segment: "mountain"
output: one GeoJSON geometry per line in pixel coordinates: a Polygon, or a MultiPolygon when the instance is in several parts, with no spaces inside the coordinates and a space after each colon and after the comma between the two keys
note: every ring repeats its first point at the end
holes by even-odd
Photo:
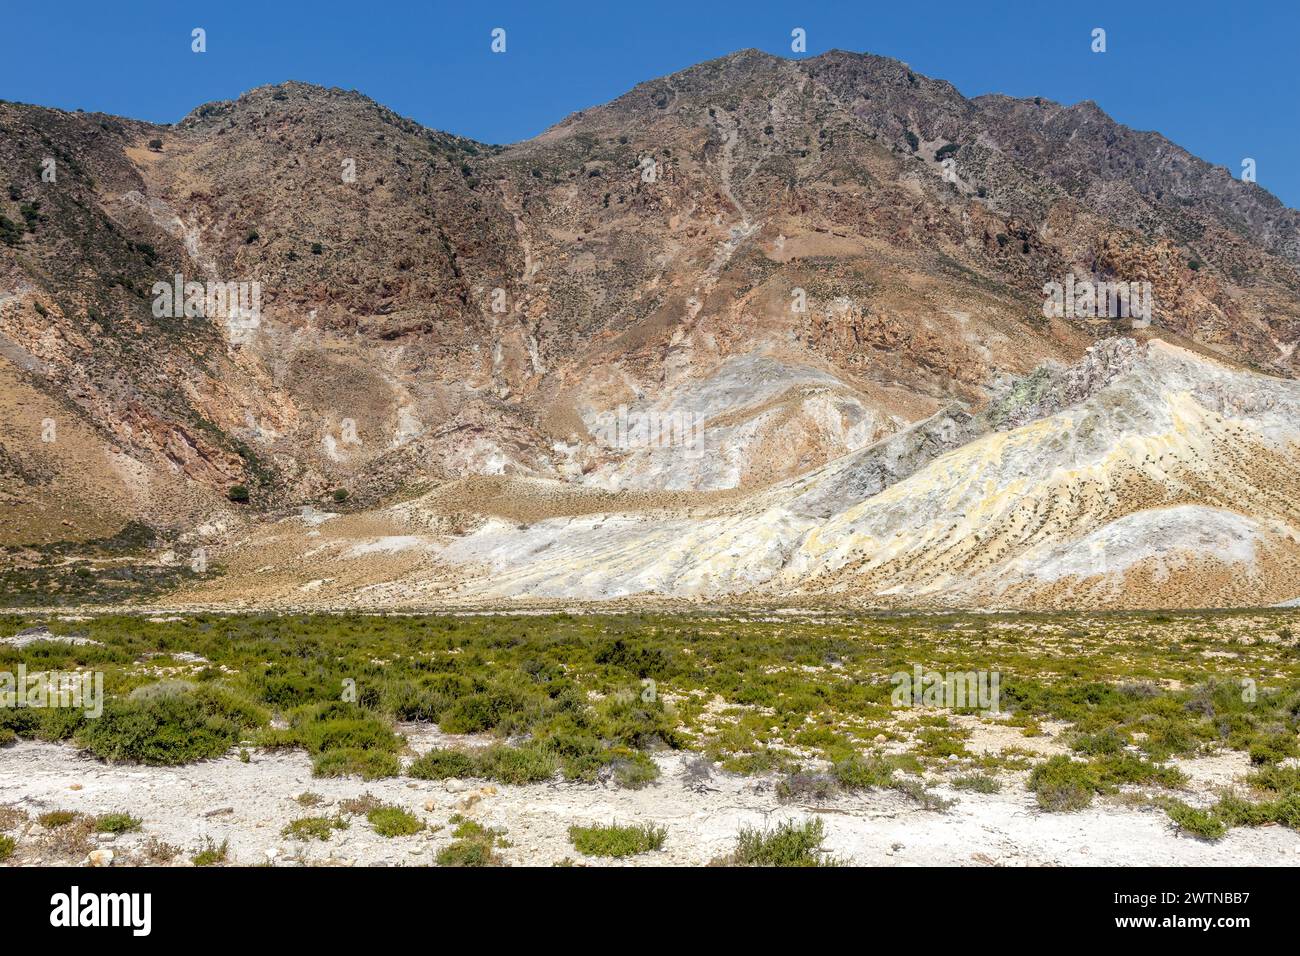
{"type": "Polygon", "coordinates": [[[0,469],[0,547],[20,570],[135,526],[148,528],[144,564],[211,550],[220,571],[187,583],[180,600],[369,604],[659,596],[693,600],[831,600],[949,605],[1264,603],[1295,598],[1295,422],[1300,316],[1300,213],[1160,137],[1118,125],[1094,105],[962,95],[892,59],[837,51],[796,62],[747,50],[652,81],[514,146],[493,146],[426,129],[357,94],[291,82],[200,107],[173,126],[0,103],[0,469]],[[1045,285],[1149,283],[1151,322],[1045,314],[1045,285]],[[243,292],[242,307],[192,313],[159,297],[177,279],[243,292]]]}

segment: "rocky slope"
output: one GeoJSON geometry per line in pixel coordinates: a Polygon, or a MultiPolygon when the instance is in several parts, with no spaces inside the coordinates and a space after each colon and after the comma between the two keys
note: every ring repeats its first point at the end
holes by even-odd
{"type": "MultiPolygon", "coordinates": [[[[455,591],[468,595],[852,595],[903,600],[1128,601],[1124,594],[1042,578],[1040,567],[1074,568],[1059,549],[1081,541],[1119,568],[1128,542],[1193,541],[1215,499],[1175,468],[1158,475],[1112,451],[1182,437],[1248,490],[1226,502],[1259,526],[1222,525],[1233,541],[1248,535],[1267,564],[1294,517],[1258,488],[1295,461],[1285,439],[1221,430],[1237,419],[1198,384],[1243,375],[1251,393],[1289,396],[1300,324],[1300,214],[1159,137],[1122,128],[1093,105],[963,96],[891,59],[836,51],[797,62],[747,50],[639,86],[611,103],[575,114],[532,140],[500,148],[425,129],[358,94],[290,82],[201,107],[172,127],[0,102],[0,403],[0,545],[27,548],[106,535],[134,519],[160,530],[160,548],[225,551],[232,569],[280,567],[247,551],[286,537],[284,514],[347,497],[345,524],[366,540],[430,535],[435,551],[387,545],[371,553],[389,569],[355,579],[383,604],[387,586],[430,562],[426,592],[393,584],[392,601],[455,591]],[[1151,283],[1153,323],[1042,317],[1044,283],[1078,278],[1151,283]],[[257,315],[154,315],[155,282],[256,283],[257,315]],[[1086,425],[1097,461],[1060,436],[1086,425]],[[1126,495],[1166,510],[1113,529],[1137,508],[1126,495]],[[908,519],[865,516],[892,495],[908,519]],[[1137,340],[1130,350],[1088,347],[1119,332],[1137,340]],[[1096,402],[1123,405],[1126,418],[1102,416],[1096,402]],[[249,487],[248,505],[227,500],[233,485],[249,487]]],[[[1141,600],[1179,600],[1181,585],[1150,582],[1141,600]]],[[[1215,600],[1239,603],[1256,584],[1214,587],[1215,600]]],[[[297,567],[284,571],[283,598],[305,583],[297,567]]],[[[268,569],[258,587],[279,594],[268,569]]]]}
{"type": "Polygon", "coordinates": [[[231,573],[186,595],[184,602],[219,603],[253,591],[279,604],[391,607],[445,603],[492,604],[520,599],[583,600],[665,597],[695,602],[821,600],[882,606],[1071,607],[1224,606],[1279,603],[1294,598],[1300,576],[1300,486],[1293,463],[1300,443],[1300,384],[1237,371],[1157,341],[1140,348],[1129,339],[1099,344],[1077,368],[1057,374],[1057,386],[1075,389],[1072,401],[1051,412],[1050,387],[1023,390],[1023,403],[1041,414],[1013,428],[1007,404],[975,418],[954,408],[794,479],[748,494],[666,500],[588,500],[563,494],[564,485],[535,479],[512,480],[506,498],[538,502],[533,511],[492,507],[493,494],[469,496],[481,514],[467,522],[458,501],[431,495],[360,517],[305,516],[263,531],[233,556],[231,573]]]}

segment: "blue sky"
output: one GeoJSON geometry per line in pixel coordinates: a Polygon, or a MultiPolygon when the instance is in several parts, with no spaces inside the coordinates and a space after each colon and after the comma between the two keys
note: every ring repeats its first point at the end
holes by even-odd
{"type": "Polygon", "coordinates": [[[497,143],[526,139],[578,109],[609,100],[639,82],[748,46],[791,57],[790,30],[806,29],[809,56],[833,48],[892,55],[928,75],[949,80],[968,97],[989,91],[1069,102],[1092,99],[1115,118],[1135,128],[1157,130],[1201,157],[1240,174],[1243,157],[1256,159],[1258,182],[1292,207],[1300,207],[1300,74],[1297,70],[1300,6],[1293,0],[1253,0],[1249,2],[998,2],[991,0],[887,2],[608,0],[602,3],[364,0],[182,2],[178,0],[67,0],[58,4],[9,0],[0,9],[7,40],[0,62],[0,98],[173,123],[201,102],[231,98],[254,86],[291,79],[355,89],[428,126],[497,143]],[[490,33],[495,26],[506,29],[507,53],[492,54],[490,33]],[[207,30],[207,53],[191,53],[191,29],[207,30]],[[1091,52],[1091,31],[1106,29],[1107,52],[1091,52]]]}

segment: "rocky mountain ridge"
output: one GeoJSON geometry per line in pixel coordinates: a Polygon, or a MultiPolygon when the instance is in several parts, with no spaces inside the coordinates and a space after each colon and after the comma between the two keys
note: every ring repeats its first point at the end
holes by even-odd
{"type": "MultiPolygon", "coordinates": [[[[230,549],[299,506],[377,514],[430,493],[458,504],[433,522],[449,534],[491,521],[501,490],[466,496],[463,483],[488,479],[535,489],[541,515],[555,508],[708,507],[784,488],[875,448],[844,486],[866,501],[908,485],[919,447],[947,453],[1049,420],[1110,390],[1159,339],[1217,366],[1294,380],[1300,321],[1300,213],[1156,135],[1125,129],[1095,106],[993,96],[970,98],[889,58],[835,51],[795,62],[748,50],[645,83],[608,104],[576,113],[533,139],[501,148],[426,129],[358,94],[290,82],[199,107],[172,127],[0,102],[0,399],[10,412],[0,430],[0,543],[18,550],[108,535],[132,520],[157,529],[165,547],[230,549]],[[1044,316],[1042,287],[1069,277],[1151,285],[1153,322],[1044,316]],[[156,314],[157,283],[256,286],[256,316],[156,314]],[[676,439],[704,435],[708,454],[676,439]],[[1089,348],[1120,333],[1133,343],[1089,348]]],[[[825,521],[848,503],[821,490],[798,510],[825,521]]]]}

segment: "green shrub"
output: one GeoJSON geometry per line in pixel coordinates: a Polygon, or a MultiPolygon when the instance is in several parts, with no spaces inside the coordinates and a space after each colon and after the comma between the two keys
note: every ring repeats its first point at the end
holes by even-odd
{"type": "Polygon", "coordinates": [[[1065,812],[1083,809],[1090,804],[1094,795],[1103,786],[1096,773],[1089,764],[1075,761],[1064,755],[1056,755],[1033,769],[1027,783],[1028,788],[1035,793],[1040,807],[1051,812],[1065,812]]]}
{"type": "Polygon", "coordinates": [[[424,829],[424,824],[412,814],[402,808],[394,806],[380,806],[369,811],[366,818],[377,834],[390,838],[412,835],[424,829]]]}
{"type": "Polygon", "coordinates": [[[1246,782],[1251,788],[1280,796],[1300,792],[1300,767],[1294,766],[1283,767],[1275,765],[1269,765],[1247,775],[1246,782]]]}
{"type": "Polygon", "coordinates": [[[992,794],[1001,791],[1001,783],[995,778],[981,774],[972,774],[956,777],[951,782],[952,786],[958,790],[976,792],[984,794],[992,794]]]}
{"type": "Polygon", "coordinates": [[[1254,827],[1275,824],[1282,824],[1300,830],[1300,794],[1291,793],[1276,799],[1257,802],[1248,801],[1234,793],[1224,794],[1212,810],[1229,828],[1239,826],[1254,827]]]}
{"type": "Polygon", "coordinates": [[[554,776],[557,768],[555,757],[536,747],[514,747],[506,745],[494,745],[479,753],[476,762],[480,776],[508,784],[520,785],[548,780],[554,776]]]}
{"type": "Polygon", "coordinates": [[[1076,737],[1072,748],[1075,752],[1088,755],[1119,754],[1123,751],[1129,741],[1114,728],[1108,728],[1101,732],[1094,734],[1082,734],[1076,737]]]}
{"type": "Polygon", "coordinates": [[[21,242],[24,234],[24,228],[4,215],[0,215],[0,241],[10,246],[16,246],[21,242]]]}
{"type": "Polygon", "coordinates": [[[629,751],[623,756],[618,757],[611,761],[614,782],[622,788],[636,790],[641,789],[658,778],[661,773],[656,762],[642,751],[629,751]]]}
{"type": "Polygon", "coordinates": [[[72,739],[87,721],[84,710],[76,708],[59,707],[42,710],[39,723],[35,729],[35,736],[39,739],[52,742],[60,742],[72,739]]]}
{"type": "Polygon", "coordinates": [[[392,731],[391,725],[368,711],[353,704],[335,701],[307,708],[295,715],[290,737],[313,755],[314,774],[318,777],[360,776],[367,781],[400,774],[400,762],[395,754],[404,741],[392,731]]]}
{"type": "Polygon", "coordinates": [[[192,864],[197,867],[211,866],[225,861],[228,853],[228,841],[224,840],[217,846],[211,837],[207,837],[201,847],[191,858],[192,864]]]}
{"type": "Polygon", "coordinates": [[[617,639],[602,646],[595,655],[595,663],[626,670],[638,678],[663,677],[667,666],[667,658],[662,650],[642,647],[631,647],[621,639],[617,639]]]}
{"type": "Polygon", "coordinates": [[[216,688],[202,687],[196,690],[123,700],[114,698],[106,701],[101,718],[86,721],[76,733],[76,743],[102,759],[158,765],[176,765],[221,756],[239,741],[244,729],[265,722],[265,715],[254,706],[216,688]]]}
{"type": "Polygon", "coordinates": [[[14,838],[4,835],[0,835],[0,863],[11,857],[15,851],[16,847],[16,842],[14,838]]]}
{"type": "Polygon", "coordinates": [[[1201,839],[1216,840],[1222,837],[1227,831],[1227,826],[1213,811],[1195,808],[1178,801],[1169,801],[1166,805],[1166,810],[1170,818],[1183,830],[1201,839]]]}
{"type": "Polygon", "coordinates": [[[849,791],[872,788],[889,788],[893,783],[894,766],[887,761],[877,758],[866,758],[855,756],[836,762],[831,769],[831,775],[840,786],[849,791]]]}
{"type": "Polygon", "coordinates": [[[1294,735],[1285,733],[1272,735],[1251,745],[1249,749],[1249,757],[1252,764],[1259,765],[1275,764],[1290,757],[1297,756],[1297,743],[1294,735]]]}
{"type": "Polygon", "coordinates": [[[400,748],[401,742],[394,734],[390,726],[374,717],[366,716],[350,717],[307,721],[295,728],[297,739],[311,755],[334,749],[355,749],[394,752],[400,748]]]}
{"type": "Polygon", "coordinates": [[[1153,784],[1169,788],[1177,788],[1183,786],[1188,778],[1175,767],[1158,765],[1129,752],[1099,757],[1093,764],[1102,787],[1112,787],[1119,784],[1153,784]]]}
{"type": "Polygon", "coordinates": [[[734,866],[777,867],[822,867],[839,865],[837,861],[827,856],[822,849],[824,838],[824,824],[819,818],[798,824],[790,820],[771,831],[744,828],[739,832],[735,849],[731,855],[720,862],[734,866]]]}
{"type": "Polygon", "coordinates": [[[437,780],[472,777],[476,775],[476,765],[474,759],[467,753],[455,750],[435,748],[422,755],[409,766],[407,774],[418,779],[437,780]]]}
{"type": "Polygon", "coordinates": [[[326,750],[313,758],[313,775],[322,778],[350,776],[360,776],[364,781],[396,776],[400,773],[400,762],[396,755],[380,750],[364,750],[352,748],[326,750]]]}
{"type": "Polygon", "coordinates": [[[244,485],[238,484],[230,487],[227,494],[229,500],[236,503],[248,503],[250,499],[249,489],[244,485]]]}
{"type": "Polygon", "coordinates": [[[436,856],[437,865],[445,867],[485,867],[497,865],[498,859],[490,846],[478,840],[458,840],[441,849],[436,856]]]}
{"type": "Polygon", "coordinates": [[[106,833],[121,834],[138,830],[141,826],[142,820],[124,812],[114,812],[100,815],[95,819],[96,831],[100,833],[106,833]]]}
{"type": "Polygon", "coordinates": [[[40,814],[36,819],[41,826],[47,829],[56,829],[67,825],[77,820],[80,815],[72,811],[56,810],[40,814]]]}
{"type": "Polygon", "coordinates": [[[452,835],[456,840],[436,854],[436,862],[441,866],[493,866],[501,863],[493,850],[495,846],[504,843],[502,831],[483,826],[475,821],[456,815],[449,821],[456,825],[452,835]]]}
{"type": "Polygon", "coordinates": [[[317,816],[319,817],[303,817],[292,821],[282,829],[282,835],[288,838],[306,841],[313,839],[324,841],[329,839],[335,829],[340,830],[347,829],[349,825],[347,821],[340,816],[330,817],[317,816]]]}
{"type": "Polygon", "coordinates": [[[568,832],[575,849],[587,856],[603,856],[620,858],[662,849],[666,838],[667,829],[648,824],[641,826],[620,826],[616,825],[587,827],[571,826],[568,832]]]}
{"type": "Polygon", "coordinates": [[[790,773],[778,782],[776,788],[777,796],[781,803],[803,802],[819,803],[834,797],[839,790],[834,778],[828,774],[790,773]]]}
{"type": "Polygon", "coordinates": [[[457,699],[445,712],[439,715],[439,726],[444,732],[454,734],[469,734],[480,733],[496,727],[506,709],[504,700],[497,696],[481,693],[457,699]]]}

